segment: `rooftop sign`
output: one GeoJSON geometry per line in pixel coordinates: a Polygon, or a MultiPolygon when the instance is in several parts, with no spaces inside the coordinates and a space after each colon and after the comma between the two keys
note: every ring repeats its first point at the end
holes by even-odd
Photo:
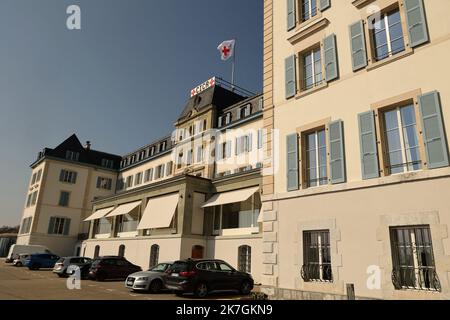
{"type": "Polygon", "coordinates": [[[216,78],[214,77],[210,79],[202,84],[191,90],[191,98],[206,90],[211,87],[215,86],[216,82],[216,78]]]}

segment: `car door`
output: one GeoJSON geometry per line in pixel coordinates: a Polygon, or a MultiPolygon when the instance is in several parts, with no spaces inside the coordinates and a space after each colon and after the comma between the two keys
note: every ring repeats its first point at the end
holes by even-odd
{"type": "Polygon", "coordinates": [[[221,289],[219,290],[238,290],[239,288],[239,278],[237,274],[236,270],[226,263],[222,262],[216,262],[216,264],[221,281],[220,280],[221,285],[221,289]]]}

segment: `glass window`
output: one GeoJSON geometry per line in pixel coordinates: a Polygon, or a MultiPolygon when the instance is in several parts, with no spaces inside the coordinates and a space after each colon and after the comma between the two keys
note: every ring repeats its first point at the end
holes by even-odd
{"type": "Polygon", "coordinates": [[[70,206],[69,205],[69,201],[70,193],[68,192],[63,191],[60,193],[59,206],[66,207],[70,206]]]}
{"type": "Polygon", "coordinates": [[[391,236],[391,245],[393,261],[393,267],[392,278],[394,286],[398,290],[406,289],[440,291],[441,287],[436,270],[431,235],[431,231],[429,226],[419,226],[415,227],[399,227],[391,228],[390,232],[391,236]]]}
{"type": "Polygon", "coordinates": [[[154,245],[151,246],[150,257],[150,269],[158,264],[159,254],[159,245],[154,244],[154,245]]]}
{"type": "Polygon", "coordinates": [[[388,13],[382,15],[380,20],[375,22],[374,26],[373,35],[373,39],[375,55],[375,59],[379,61],[394,55],[405,50],[405,46],[403,33],[399,8],[388,13]]]}
{"type": "Polygon", "coordinates": [[[233,268],[230,266],[224,263],[218,263],[219,269],[220,271],[229,272],[233,271],[233,268]]]}
{"type": "Polygon", "coordinates": [[[330,247],[330,232],[326,230],[324,231],[305,231],[303,234],[303,256],[304,263],[302,267],[302,277],[306,282],[315,281],[332,282],[331,254],[330,247]]]}
{"type": "Polygon", "coordinates": [[[384,129],[386,151],[388,163],[388,167],[391,174],[395,174],[402,173],[406,171],[414,171],[422,169],[422,162],[420,157],[420,153],[416,119],[414,105],[409,105],[404,107],[394,109],[384,112],[384,129]]]}
{"type": "Polygon", "coordinates": [[[302,21],[306,21],[313,17],[317,15],[317,0],[301,0],[301,15],[302,21]]]}
{"type": "Polygon", "coordinates": [[[239,271],[249,273],[251,273],[251,247],[246,245],[245,245],[238,247],[238,267],[239,271]]]}
{"type": "Polygon", "coordinates": [[[308,90],[322,83],[322,69],[321,52],[320,47],[314,49],[303,54],[302,58],[303,66],[303,73],[302,90],[308,90]]]}
{"type": "Polygon", "coordinates": [[[328,183],[327,170],[327,160],[326,137],[325,130],[323,129],[306,135],[306,161],[307,181],[308,187],[313,187],[321,185],[324,185],[328,183]]]}

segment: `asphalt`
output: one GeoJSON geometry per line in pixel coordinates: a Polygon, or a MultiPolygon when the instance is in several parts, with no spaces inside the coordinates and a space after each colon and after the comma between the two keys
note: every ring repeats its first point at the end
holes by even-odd
{"type": "MultiPolygon", "coordinates": [[[[0,300],[192,300],[193,296],[185,296],[179,297],[170,292],[158,294],[142,293],[133,292],[124,287],[124,281],[112,281],[98,282],[87,280],[81,280],[81,289],[68,289],[67,283],[67,279],[60,278],[49,270],[45,270],[31,271],[24,267],[19,268],[4,262],[4,259],[0,259],[0,300]]],[[[207,299],[216,300],[239,300],[245,298],[244,296],[225,294],[210,295],[207,299]]]]}

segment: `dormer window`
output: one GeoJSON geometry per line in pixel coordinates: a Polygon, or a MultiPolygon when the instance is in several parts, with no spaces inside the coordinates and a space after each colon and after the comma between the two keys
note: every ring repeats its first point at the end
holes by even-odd
{"type": "Polygon", "coordinates": [[[160,144],[160,148],[159,152],[162,152],[166,150],[166,141],[165,141],[160,144]]]}
{"type": "Polygon", "coordinates": [[[76,152],[68,150],[66,152],[66,159],[69,160],[74,161],[78,161],[79,159],[79,152],[76,152]]]}
{"type": "Polygon", "coordinates": [[[113,164],[114,164],[113,160],[107,159],[102,159],[101,166],[103,167],[112,169],[113,168],[113,164]]]}
{"type": "Polygon", "coordinates": [[[150,156],[153,156],[155,153],[155,148],[153,145],[150,150],[150,156]]]}
{"type": "Polygon", "coordinates": [[[239,119],[242,119],[247,117],[250,116],[251,112],[251,104],[249,104],[244,107],[240,108],[240,109],[238,113],[239,119]]]}

